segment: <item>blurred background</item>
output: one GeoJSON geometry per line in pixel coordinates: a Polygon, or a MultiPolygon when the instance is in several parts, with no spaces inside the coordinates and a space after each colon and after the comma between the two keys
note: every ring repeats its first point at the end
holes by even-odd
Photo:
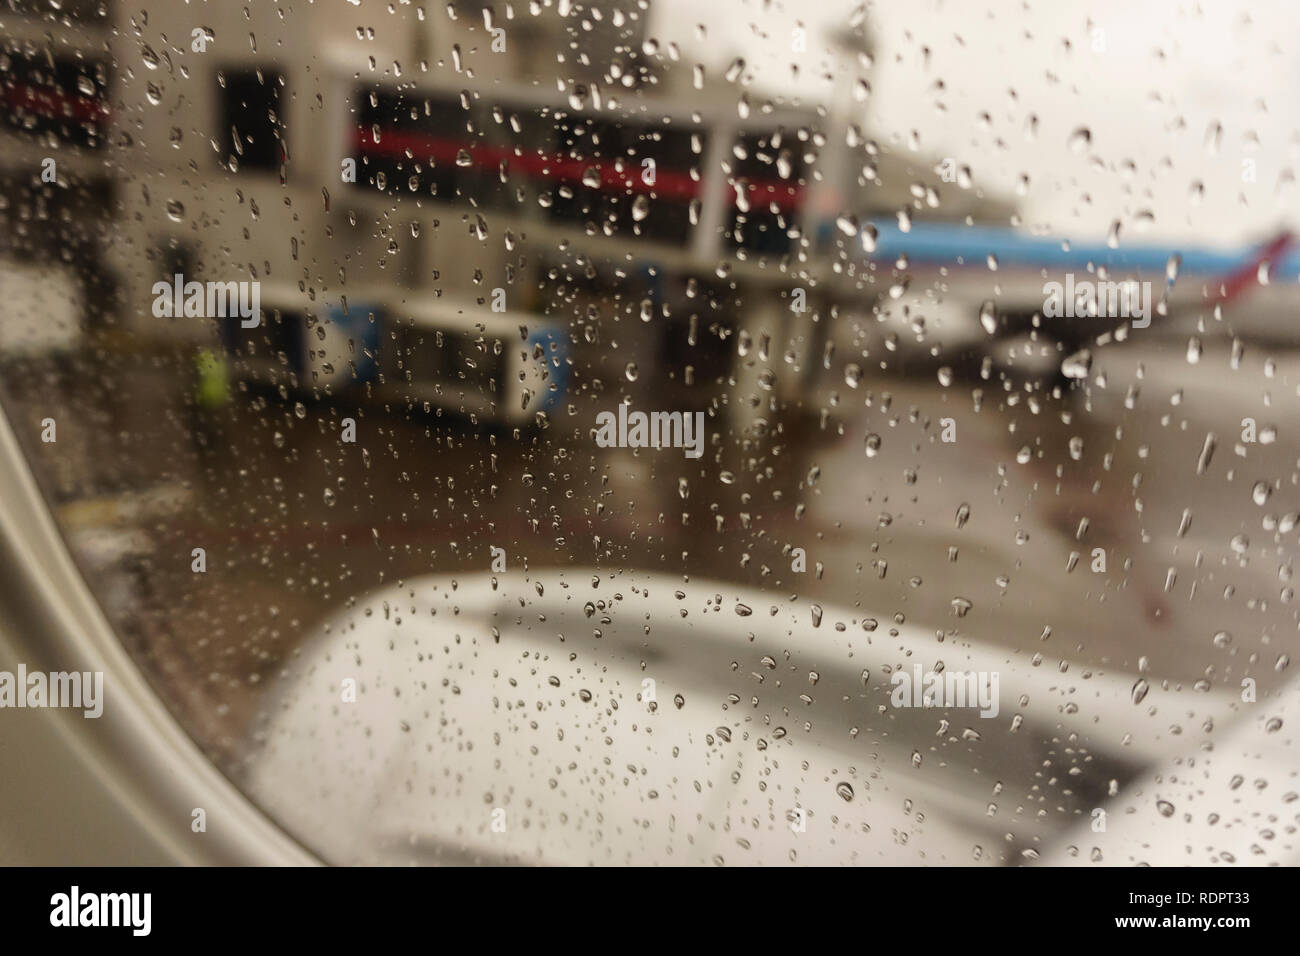
{"type": "Polygon", "coordinates": [[[1286,706],[1297,624],[1292,583],[1300,442],[1287,428],[1299,391],[1294,99],[1300,80],[1286,4],[822,4],[639,2],[204,4],[9,0],[0,12],[0,403],[92,593],[157,694],[211,761],[308,848],[330,862],[1005,863],[1278,862],[1294,850],[1292,724],[1265,730],[1277,759],[1225,728],[1271,724],[1286,706]],[[1001,670],[1001,713],[994,719],[889,708],[890,673],[916,660],[938,669],[976,661],[1001,670]],[[706,453],[596,446],[596,414],[618,408],[704,413],[706,453]],[[1117,315],[1049,316],[1044,284],[1074,280],[1150,283],[1150,325],[1117,315]],[[237,316],[158,316],[154,284],[258,282],[261,322],[247,329],[237,316]],[[1250,761],[1258,777],[1207,782],[1190,768],[1217,747],[1250,761]]]}

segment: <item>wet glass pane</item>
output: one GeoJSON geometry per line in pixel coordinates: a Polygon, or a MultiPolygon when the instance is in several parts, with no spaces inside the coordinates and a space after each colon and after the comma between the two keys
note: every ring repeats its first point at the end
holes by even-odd
{"type": "Polygon", "coordinates": [[[1278,863],[1297,859],[1294,654],[1299,440],[1290,434],[1298,383],[1293,17],[1285,5],[754,4],[745,2],[176,4],[22,0],[0,11],[0,404],[88,586],[155,694],[216,767],[312,853],[335,863],[779,864],[1278,863]]]}

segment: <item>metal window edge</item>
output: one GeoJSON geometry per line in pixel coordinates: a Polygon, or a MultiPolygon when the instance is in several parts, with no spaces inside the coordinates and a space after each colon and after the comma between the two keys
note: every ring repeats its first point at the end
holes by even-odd
{"type": "MultiPolygon", "coordinates": [[[[26,821],[23,827],[58,827],[93,834],[99,826],[123,825],[134,832],[113,835],[133,841],[140,850],[136,860],[109,859],[88,845],[85,861],[110,864],[142,860],[189,865],[308,865],[320,862],[274,823],[208,760],[163,704],[115,634],[68,552],[6,416],[0,413],[0,658],[25,663],[29,670],[88,670],[104,672],[104,710],[98,719],[85,719],[80,712],[54,709],[27,712],[27,719],[49,722],[42,729],[67,749],[55,773],[38,784],[79,783],[102,792],[92,819],[26,821]],[[204,808],[208,832],[191,832],[192,807],[204,808]]],[[[6,792],[0,787],[0,820],[14,818],[4,807],[6,792]]],[[[25,833],[24,841],[40,840],[40,834],[25,833]]]]}

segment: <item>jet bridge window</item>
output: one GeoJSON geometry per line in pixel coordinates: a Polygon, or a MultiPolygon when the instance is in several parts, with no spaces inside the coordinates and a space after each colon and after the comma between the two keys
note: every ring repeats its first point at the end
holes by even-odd
{"type": "Polygon", "coordinates": [[[221,163],[236,171],[243,170],[271,171],[279,169],[283,159],[283,130],[280,109],[283,75],[278,71],[262,69],[220,70],[217,75],[219,120],[219,133],[222,138],[221,163]]]}

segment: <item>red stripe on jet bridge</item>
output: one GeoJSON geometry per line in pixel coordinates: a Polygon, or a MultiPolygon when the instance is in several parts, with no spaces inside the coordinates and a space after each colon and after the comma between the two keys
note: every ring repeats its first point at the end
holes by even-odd
{"type": "MultiPolygon", "coordinates": [[[[654,187],[643,184],[639,178],[639,170],[621,172],[612,165],[589,162],[556,155],[518,154],[513,148],[479,144],[468,145],[451,140],[421,134],[396,131],[381,131],[377,144],[370,129],[358,128],[354,132],[354,146],[366,152],[392,156],[426,157],[436,162],[452,164],[460,162],[462,152],[468,154],[472,166],[496,171],[503,163],[533,178],[581,183],[589,170],[595,169],[600,177],[599,189],[606,192],[622,193],[632,190],[645,190],[661,198],[688,200],[698,197],[700,184],[696,175],[672,170],[657,171],[654,187]]],[[[764,179],[745,183],[749,202],[764,204],[774,203],[782,210],[796,209],[803,200],[803,187],[776,180],[764,179]]],[[[728,183],[728,202],[735,202],[736,184],[728,183]]]]}
{"type": "Polygon", "coordinates": [[[82,121],[93,121],[102,125],[109,115],[109,107],[100,100],[90,97],[72,96],[52,87],[16,84],[4,89],[3,100],[9,106],[26,110],[48,118],[70,118],[82,121]]]}

